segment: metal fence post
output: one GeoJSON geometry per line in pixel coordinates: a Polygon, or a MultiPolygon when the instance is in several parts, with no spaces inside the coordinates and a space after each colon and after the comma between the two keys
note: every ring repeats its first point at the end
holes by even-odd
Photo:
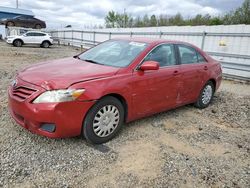
{"type": "Polygon", "coordinates": [[[162,38],[162,32],[160,30],[159,38],[162,38]]]}
{"type": "Polygon", "coordinates": [[[83,31],[81,31],[81,52],[83,49],[83,31]]]}
{"type": "Polygon", "coordinates": [[[204,31],[202,34],[202,38],[201,49],[204,50],[205,40],[206,34],[208,34],[204,31]]]}
{"type": "Polygon", "coordinates": [[[130,32],[130,38],[132,38],[133,34],[133,32],[130,32]]]}
{"type": "Polygon", "coordinates": [[[111,39],[111,37],[112,33],[110,31],[109,35],[109,39],[111,39]]]}
{"type": "Polygon", "coordinates": [[[72,34],[71,38],[72,44],[71,44],[73,47],[73,42],[74,34],[74,30],[72,30],[72,34]]]}
{"type": "Polygon", "coordinates": [[[96,36],[96,32],[94,30],[93,35],[93,43],[95,46],[96,36]]]}
{"type": "Polygon", "coordinates": [[[64,39],[63,45],[65,45],[65,29],[63,32],[63,41],[64,39]]]}

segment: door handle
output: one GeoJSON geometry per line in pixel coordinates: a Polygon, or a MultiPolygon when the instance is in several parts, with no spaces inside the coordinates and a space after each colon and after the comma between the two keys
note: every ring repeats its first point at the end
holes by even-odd
{"type": "Polygon", "coordinates": [[[208,67],[206,66],[204,66],[204,70],[208,70],[208,67]]]}
{"type": "Polygon", "coordinates": [[[176,69],[173,73],[174,76],[178,75],[179,73],[178,69],[177,71],[176,69]]]}

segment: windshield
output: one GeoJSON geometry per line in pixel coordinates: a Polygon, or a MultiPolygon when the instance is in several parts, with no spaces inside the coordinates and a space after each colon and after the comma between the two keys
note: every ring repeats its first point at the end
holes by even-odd
{"type": "Polygon", "coordinates": [[[111,40],[113,41],[108,41],[101,44],[85,52],[78,57],[79,59],[94,63],[99,64],[118,67],[126,67],[146,48],[147,44],[145,43],[129,41],[121,40],[111,40]]]}

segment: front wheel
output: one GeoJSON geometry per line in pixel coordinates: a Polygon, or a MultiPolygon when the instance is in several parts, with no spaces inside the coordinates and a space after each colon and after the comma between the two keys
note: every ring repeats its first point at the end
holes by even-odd
{"type": "Polygon", "coordinates": [[[201,92],[197,101],[194,105],[198,108],[206,108],[210,103],[214,95],[215,89],[215,87],[213,83],[214,82],[208,81],[205,85],[201,91],[201,92]]]}
{"type": "Polygon", "coordinates": [[[104,98],[99,101],[91,108],[86,117],[83,124],[83,134],[87,141],[94,144],[99,144],[104,143],[114,138],[121,128],[124,121],[124,110],[123,106],[117,98],[110,96],[104,98]]]}
{"type": "Polygon", "coordinates": [[[17,47],[22,47],[22,43],[23,44],[21,40],[15,40],[13,43],[14,46],[17,47]]]}
{"type": "Polygon", "coordinates": [[[44,41],[41,45],[41,47],[45,48],[49,48],[50,44],[48,41],[44,41]]]}

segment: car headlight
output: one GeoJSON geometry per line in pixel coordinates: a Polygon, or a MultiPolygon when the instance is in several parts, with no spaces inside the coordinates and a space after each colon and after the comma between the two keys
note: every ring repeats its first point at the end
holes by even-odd
{"type": "Polygon", "coordinates": [[[83,92],[84,94],[85,89],[66,89],[64,90],[57,90],[47,91],[38,96],[33,102],[34,103],[46,103],[63,102],[76,100],[83,92]]]}

